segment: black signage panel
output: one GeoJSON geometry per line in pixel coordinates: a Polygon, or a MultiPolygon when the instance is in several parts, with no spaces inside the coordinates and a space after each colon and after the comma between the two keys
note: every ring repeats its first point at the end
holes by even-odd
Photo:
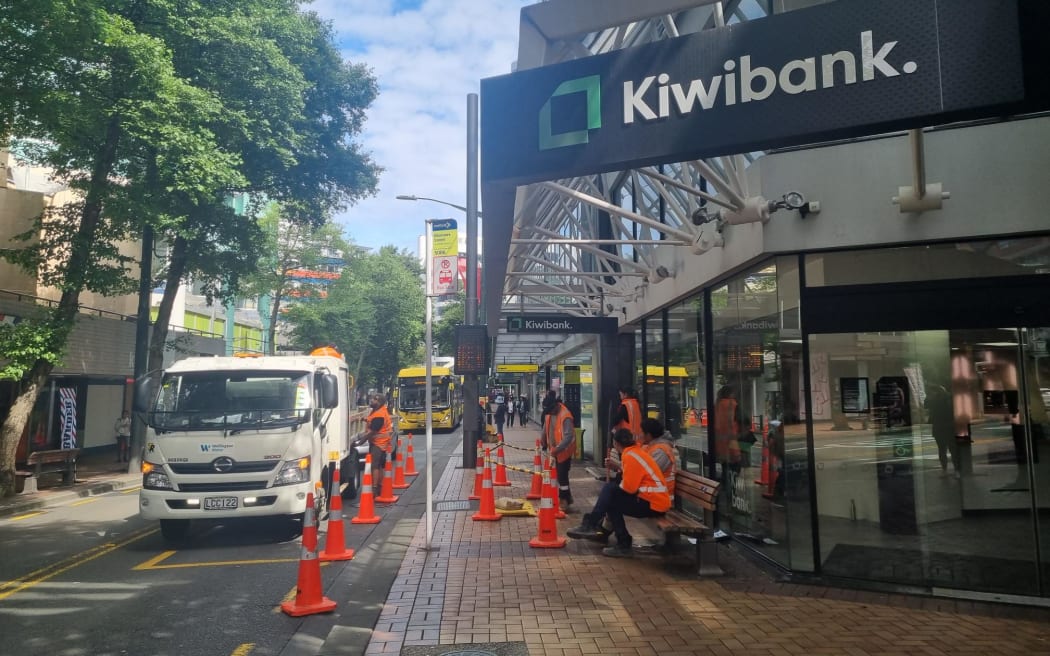
{"type": "Polygon", "coordinates": [[[524,316],[511,316],[507,318],[507,333],[616,333],[619,324],[615,318],[607,317],[577,317],[565,315],[528,315],[524,316]]]}
{"type": "Polygon", "coordinates": [[[998,109],[1025,99],[1017,0],[842,0],[627,49],[481,81],[482,180],[523,183],[695,158],[737,153],[932,124],[939,115],[993,115],[998,109]]]}
{"type": "Polygon", "coordinates": [[[489,339],[486,325],[456,326],[456,353],[454,367],[456,375],[487,375],[489,367],[489,339]]]}

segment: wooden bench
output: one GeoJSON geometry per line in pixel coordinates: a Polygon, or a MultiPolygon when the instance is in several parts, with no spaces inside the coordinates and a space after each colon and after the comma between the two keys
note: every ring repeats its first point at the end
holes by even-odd
{"type": "Polygon", "coordinates": [[[45,473],[61,473],[63,477],[63,483],[70,486],[75,483],[76,473],[76,459],[81,449],[63,449],[39,451],[32,452],[25,463],[32,469],[34,477],[38,478],[45,473]]]}
{"type": "Polygon", "coordinates": [[[724,574],[718,562],[717,543],[714,539],[710,527],[716,506],[720,482],[680,469],[675,474],[675,495],[673,508],[661,517],[656,518],[656,524],[665,534],[668,547],[672,551],[676,550],[681,535],[693,537],[696,541],[696,556],[699,576],[720,576],[724,574]],[[702,513],[703,521],[688,511],[684,506],[692,506],[696,508],[692,513],[702,513]]]}

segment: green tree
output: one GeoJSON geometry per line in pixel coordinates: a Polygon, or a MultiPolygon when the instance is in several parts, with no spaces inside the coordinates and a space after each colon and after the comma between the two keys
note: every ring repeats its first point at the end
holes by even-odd
{"type": "Polygon", "coordinates": [[[449,302],[442,307],[441,318],[433,323],[432,330],[432,342],[438,349],[438,355],[455,355],[455,339],[456,327],[464,323],[465,313],[465,294],[460,292],[453,301],[449,302]]]}
{"type": "Polygon", "coordinates": [[[410,363],[423,339],[424,298],[421,280],[422,270],[415,257],[392,246],[384,246],[377,252],[358,251],[349,256],[342,278],[330,287],[328,298],[322,303],[305,303],[289,308],[286,318],[292,328],[291,333],[294,344],[304,350],[318,344],[333,342],[344,355],[359,387],[384,389],[394,384],[398,370],[410,363]]]}
{"type": "Polygon", "coordinates": [[[84,289],[109,295],[131,291],[130,262],[117,253],[114,242],[135,235],[147,221],[171,247],[166,292],[152,342],[151,369],[158,369],[175,289],[191,272],[217,294],[234,294],[242,275],[254,266],[263,238],[252,213],[237,215],[226,204],[233,191],[280,201],[295,220],[321,223],[329,213],[374,190],[378,169],[354,142],[377,86],[368,69],[343,62],[333,44],[331,28],[290,0],[218,0],[206,2],[100,0],[0,2],[0,144],[10,144],[20,158],[55,171],[53,175],[79,193],[78,201],[43,214],[20,248],[3,249],[0,254],[61,291],[58,304],[38,319],[38,330],[5,330],[0,339],[10,357],[1,374],[18,381],[18,392],[0,430],[0,496],[14,493],[14,453],[30,411],[67,342],[84,289]]]}
{"type": "Polygon", "coordinates": [[[322,286],[316,283],[299,281],[292,273],[297,269],[314,270],[334,260],[341,260],[350,249],[340,227],[333,223],[326,223],[318,227],[305,223],[294,222],[283,216],[279,204],[271,203],[258,220],[264,237],[263,258],[259,261],[257,270],[245,279],[244,293],[249,296],[259,297],[268,296],[271,300],[269,311],[269,345],[271,354],[275,351],[277,323],[282,305],[282,300],[293,292],[306,303],[321,299],[322,286]]]}

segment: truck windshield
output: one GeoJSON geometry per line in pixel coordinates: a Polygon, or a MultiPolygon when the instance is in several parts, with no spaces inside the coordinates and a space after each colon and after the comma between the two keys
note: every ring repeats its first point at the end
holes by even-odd
{"type": "Polygon", "coordinates": [[[165,374],[157,401],[150,423],[159,431],[212,430],[241,430],[274,428],[294,426],[309,420],[314,405],[310,385],[311,375],[300,372],[276,372],[211,371],[165,374]]]}

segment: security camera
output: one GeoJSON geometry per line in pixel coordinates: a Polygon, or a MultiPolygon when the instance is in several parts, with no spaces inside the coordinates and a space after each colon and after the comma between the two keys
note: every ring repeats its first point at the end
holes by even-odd
{"type": "Polygon", "coordinates": [[[672,276],[667,267],[660,265],[648,273],[647,280],[652,284],[658,283],[672,276]]]}
{"type": "Polygon", "coordinates": [[[693,224],[699,226],[714,221],[718,220],[719,216],[718,212],[709,213],[705,207],[706,201],[691,214],[691,220],[693,224]]]}
{"type": "Polygon", "coordinates": [[[806,205],[806,200],[802,193],[797,191],[788,191],[783,197],[783,206],[788,209],[794,210],[798,210],[802,208],[806,205]]]}

